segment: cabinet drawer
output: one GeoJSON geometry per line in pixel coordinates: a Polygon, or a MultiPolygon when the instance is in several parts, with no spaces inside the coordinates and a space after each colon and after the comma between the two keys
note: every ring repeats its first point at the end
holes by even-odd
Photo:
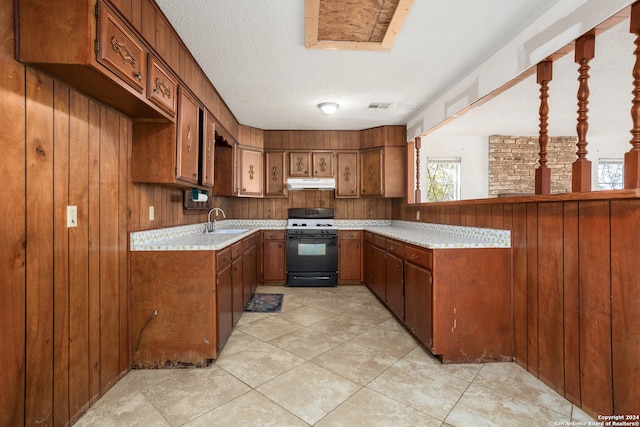
{"type": "Polygon", "coordinates": [[[242,240],[242,247],[243,251],[244,251],[248,250],[251,246],[255,245],[257,242],[258,233],[255,233],[250,236],[242,240]]]}
{"type": "Polygon", "coordinates": [[[432,267],[432,251],[424,248],[420,248],[413,246],[405,245],[405,255],[404,257],[406,261],[431,269],[432,267]]]}
{"type": "Polygon", "coordinates": [[[270,230],[268,231],[263,231],[263,239],[266,240],[284,240],[285,238],[285,230],[270,230]]]}
{"type": "Polygon", "coordinates": [[[386,248],[386,238],[382,236],[373,234],[373,241],[374,245],[375,245],[382,248],[386,248]]]}
{"type": "Polygon", "coordinates": [[[374,237],[373,233],[369,232],[365,232],[364,235],[364,240],[367,242],[374,243],[374,237]]]}
{"type": "Polygon", "coordinates": [[[99,51],[97,60],[123,79],[132,87],[140,93],[144,91],[144,84],[146,77],[146,60],[145,51],[141,42],[129,32],[127,28],[115,17],[109,9],[105,7],[102,10],[100,25],[100,36],[99,51]]]}
{"type": "Polygon", "coordinates": [[[390,239],[386,239],[386,248],[387,252],[391,253],[401,258],[403,258],[404,257],[405,247],[404,243],[399,242],[395,240],[390,239]]]}
{"type": "Polygon", "coordinates": [[[352,240],[360,240],[362,236],[362,231],[357,231],[348,230],[344,231],[339,231],[339,239],[352,240]]]}
{"type": "Polygon", "coordinates": [[[227,267],[231,265],[231,252],[230,248],[226,248],[216,253],[216,259],[217,271],[219,272],[223,270],[227,267]]]}
{"type": "Polygon", "coordinates": [[[242,255],[243,249],[243,247],[242,240],[231,245],[231,255],[232,259],[235,259],[242,255]]]}

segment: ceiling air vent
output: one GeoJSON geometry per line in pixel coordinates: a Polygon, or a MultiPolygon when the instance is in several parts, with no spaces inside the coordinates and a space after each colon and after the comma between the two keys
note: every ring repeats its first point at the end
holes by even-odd
{"type": "Polygon", "coordinates": [[[389,108],[391,104],[392,103],[384,102],[372,102],[368,105],[367,109],[372,110],[385,110],[389,108]]]}

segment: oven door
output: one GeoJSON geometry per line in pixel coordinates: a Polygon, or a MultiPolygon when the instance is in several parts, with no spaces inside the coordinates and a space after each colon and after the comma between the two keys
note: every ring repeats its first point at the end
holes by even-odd
{"type": "Polygon", "coordinates": [[[286,251],[287,269],[287,286],[335,286],[337,282],[337,268],[338,260],[337,235],[298,235],[292,236],[287,236],[287,247],[286,251]]]}

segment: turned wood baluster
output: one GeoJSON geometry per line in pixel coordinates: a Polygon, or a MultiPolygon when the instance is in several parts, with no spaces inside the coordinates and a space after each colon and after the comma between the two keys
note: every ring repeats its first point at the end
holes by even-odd
{"type": "Polygon", "coordinates": [[[548,97],[548,82],[552,80],[552,61],[542,61],[537,66],[537,83],[540,84],[540,99],[539,118],[540,122],[539,141],[540,150],[539,155],[539,166],[535,172],[535,194],[550,194],[550,170],[547,166],[548,121],[549,114],[548,97]]]}
{"type": "Polygon", "coordinates": [[[586,192],[591,191],[591,163],[586,157],[587,152],[586,148],[587,144],[586,137],[588,129],[588,108],[589,88],[588,84],[589,74],[589,61],[594,58],[595,48],[595,36],[593,32],[589,32],[576,40],[575,46],[575,62],[580,64],[579,69],[579,86],[577,95],[578,101],[578,122],[576,127],[578,142],[577,160],[572,164],[572,192],[586,192]]]}
{"type": "Polygon", "coordinates": [[[633,77],[633,99],[632,103],[631,114],[633,125],[631,132],[632,136],[630,143],[632,147],[629,152],[625,153],[624,166],[624,188],[629,189],[640,188],[640,3],[636,3],[631,7],[630,32],[636,35],[634,55],[636,59],[632,73],[633,77]]]}
{"type": "Polygon", "coordinates": [[[416,165],[415,169],[416,171],[416,179],[415,202],[420,204],[421,200],[420,177],[420,158],[421,138],[416,136],[415,141],[416,165]]]}

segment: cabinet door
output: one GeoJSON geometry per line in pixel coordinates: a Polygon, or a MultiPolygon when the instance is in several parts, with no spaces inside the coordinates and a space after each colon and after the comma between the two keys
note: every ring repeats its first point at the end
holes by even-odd
{"type": "Polygon", "coordinates": [[[363,252],[362,241],[363,231],[339,231],[339,253],[338,273],[340,282],[354,282],[359,283],[363,282],[362,271],[363,252]]]}
{"type": "Polygon", "coordinates": [[[262,152],[243,148],[241,148],[239,158],[240,158],[240,162],[239,166],[240,170],[238,174],[240,178],[240,185],[239,196],[245,196],[258,197],[262,196],[262,165],[263,163],[262,152]]]}
{"type": "Polygon", "coordinates": [[[285,181],[286,161],[286,154],[283,150],[278,152],[265,152],[265,163],[266,167],[265,174],[265,196],[274,197],[287,197],[287,190],[285,181]]]}
{"type": "Polygon", "coordinates": [[[382,196],[384,193],[382,178],[383,169],[382,168],[382,158],[384,151],[383,149],[374,149],[370,150],[361,151],[361,196],[382,196]]]}
{"type": "Polygon", "coordinates": [[[153,55],[149,54],[148,69],[149,70],[147,82],[147,98],[172,116],[175,115],[177,104],[177,84],[175,80],[158,61],[153,55]]]}
{"type": "Polygon", "coordinates": [[[232,292],[232,324],[235,325],[239,319],[244,309],[245,305],[243,295],[243,258],[240,256],[232,262],[231,270],[232,292]]]}
{"type": "Polygon", "coordinates": [[[404,292],[403,277],[403,260],[396,256],[389,253],[387,253],[385,262],[386,292],[385,301],[387,305],[391,310],[400,320],[404,320],[404,305],[403,296],[404,292]]]}
{"type": "Polygon", "coordinates": [[[201,169],[201,175],[202,185],[208,187],[213,187],[214,183],[215,146],[215,121],[212,114],[207,111],[204,115],[204,132],[202,144],[201,169]]]}
{"type": "Polygon", "coordinates": [[[99,34],[100,38],[99,49],[97,60],[119,76],[138,92],[143,94],[145,87],[146,77],[146,55],[142,44],[115,16],[108,7],[101,7],[101,14],[99,34]]]}
{"type": "Polygon", "coordinates": [[[364,263],[364,267],[366,284],[373,293],[379,298],[384,301],[385,297],[385,251],[382,249],[369,243],[365,243],[364,263]]]}
{"type": "Polygon", "coordinates": [[[431,271],[407,262],[404,266],[405,322],[406,326],[411,330],[422,344],[426,346],[429,350],[433,349],[433,329],[432,286],[432,275],[431,271]]]}
{"type": "Polygon", "coordinates": [[[271,240],[265,239],[263,242],[263,253],[262,276],[262,282],[275,282],[284,283],[286,280],[286,255],[285,240],[271,240]]]}
{"type": "Polygon", "coordinates": [[[310,152],[289,152],[289,176],[294,177],[311,177],[310,158],[310,152]]]}
{"type": "Polygon", "coordinates": [[[312,152],[312,168],[311,172],[313,177],[334,177],[333,168],[333,152],[312,152]]]}
{"type": "Polygon", "coordinates": [[[336,197],[358,197],[358,158],[356,152],[339,152],[337,155],[337,166],[336,193],[336,197]]]}
{"type": "Polygon", "coordinates": [[[217,309],[217,348],[218,354],[222,350],[232,331],[233,327],[232,285],[232,274],[231,265],[226,265],[228,266],[217,273],[216,301],[217,309]]]}
{"type": "Polygon", "coordinates": [[[256,245],[252,245],[248,250],[243,253],[243,291],[243,303],[245,306],[257,287],[257,263],[256,254],[257,252],[256,245]]]}
{"type": "Polygon", "coordinates": [[[196,102],[186,91],[181,88],[179,97],[177,130],[178,134],[177,165],[176,179],[199,185],[198,173],[199,161],[199,129],[200,123],[199,110],[199,106],[196,102]]]}

